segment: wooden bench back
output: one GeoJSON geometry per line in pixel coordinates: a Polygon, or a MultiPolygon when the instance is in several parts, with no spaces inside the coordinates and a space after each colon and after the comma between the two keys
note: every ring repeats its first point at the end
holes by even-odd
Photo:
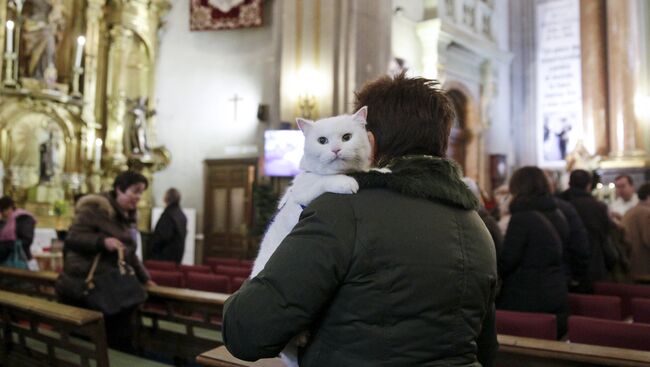
{"type": "Polygon", "coordinates": [[[1,344],[0,353],[3,365],[52,366],[56,365],[79,366],[89,366],[92,359],[98,367],[108,367],[109,365],[104,323],[102,313],[65,305],[39,298],[0,290],[0,322],[4,331],[0,337],[1,344]],[[89,342],[82,341],[86,338],[89,342]]]}
{"type": "Polygon", "coordinates": [[[497,365],[504,367],[526,366],[535,367],[542,367],[577,366],[581,367],[594,366],[623,366],[650,367],[650,352],[627,349],[615,348],[548,340],[503,335],[499,335],[498,339],[500,346],[497,355],[497,365]]]}
{"type": "Polygon", "coordinates": [[[27,270],[4,267],[0,267],[0,289],[18,293],[32,295],[40,298],[44,298],[54,300],[56,297],[54,289],[54,285],[59,273],[48,271],[41,271],[35,272],[27,270]]]}

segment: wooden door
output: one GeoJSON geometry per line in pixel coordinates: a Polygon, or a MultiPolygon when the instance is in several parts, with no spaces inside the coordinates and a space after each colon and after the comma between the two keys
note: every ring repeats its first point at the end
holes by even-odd
{"type": "Polygon", "coordinates": [[[257,159],[240,159],[238,160],[205,160],[204,231],[204,241],[203,258],[214,256],[244,258],[248,252],[249,242],[248,232],[252,225],[253,215],[252,189],[256,175],[257,159]]]}

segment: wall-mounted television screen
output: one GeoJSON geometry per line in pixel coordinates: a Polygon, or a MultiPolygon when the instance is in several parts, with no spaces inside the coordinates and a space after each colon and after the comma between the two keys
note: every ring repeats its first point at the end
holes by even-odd
{"type": "Polygon", "coordinates": [[[301,131],[297,130],[266,130],[264,137],[264,173],[268,176],[274,176],[289,177],[294,176],[300,172],[299,164],[303,154],[304,144],[304,137],[301,131]]]}

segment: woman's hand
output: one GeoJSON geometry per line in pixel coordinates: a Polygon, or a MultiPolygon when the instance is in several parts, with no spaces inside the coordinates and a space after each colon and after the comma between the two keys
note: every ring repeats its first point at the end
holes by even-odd
{"type": "Polygon", "coordinates": [[[157,282],[156,284],[153,280],[148,280],[145,284],[145,286],[149,287],[150,286],[157,286],[157,282]]]}
{"type": "Polygon", "coordinates": [[[124,250],[125,246],[124,245],[121,241],[116,238],[112,237],[109,237],[104,240],[104,247],[105,247],[107,251],[112,252],[116,251],[120,249],[124,250]]]}

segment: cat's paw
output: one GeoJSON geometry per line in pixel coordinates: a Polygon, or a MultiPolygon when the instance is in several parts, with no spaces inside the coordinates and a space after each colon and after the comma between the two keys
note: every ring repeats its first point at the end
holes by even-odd
{"type": "Polygon", "coordinates": [[[334,182],[329,185],[328,186],[326,191],[334,193],[345,194],[352,194],[358,192],[359,188],[358,182],[352,177],[345,176],[339,178],[334,182]]]}

